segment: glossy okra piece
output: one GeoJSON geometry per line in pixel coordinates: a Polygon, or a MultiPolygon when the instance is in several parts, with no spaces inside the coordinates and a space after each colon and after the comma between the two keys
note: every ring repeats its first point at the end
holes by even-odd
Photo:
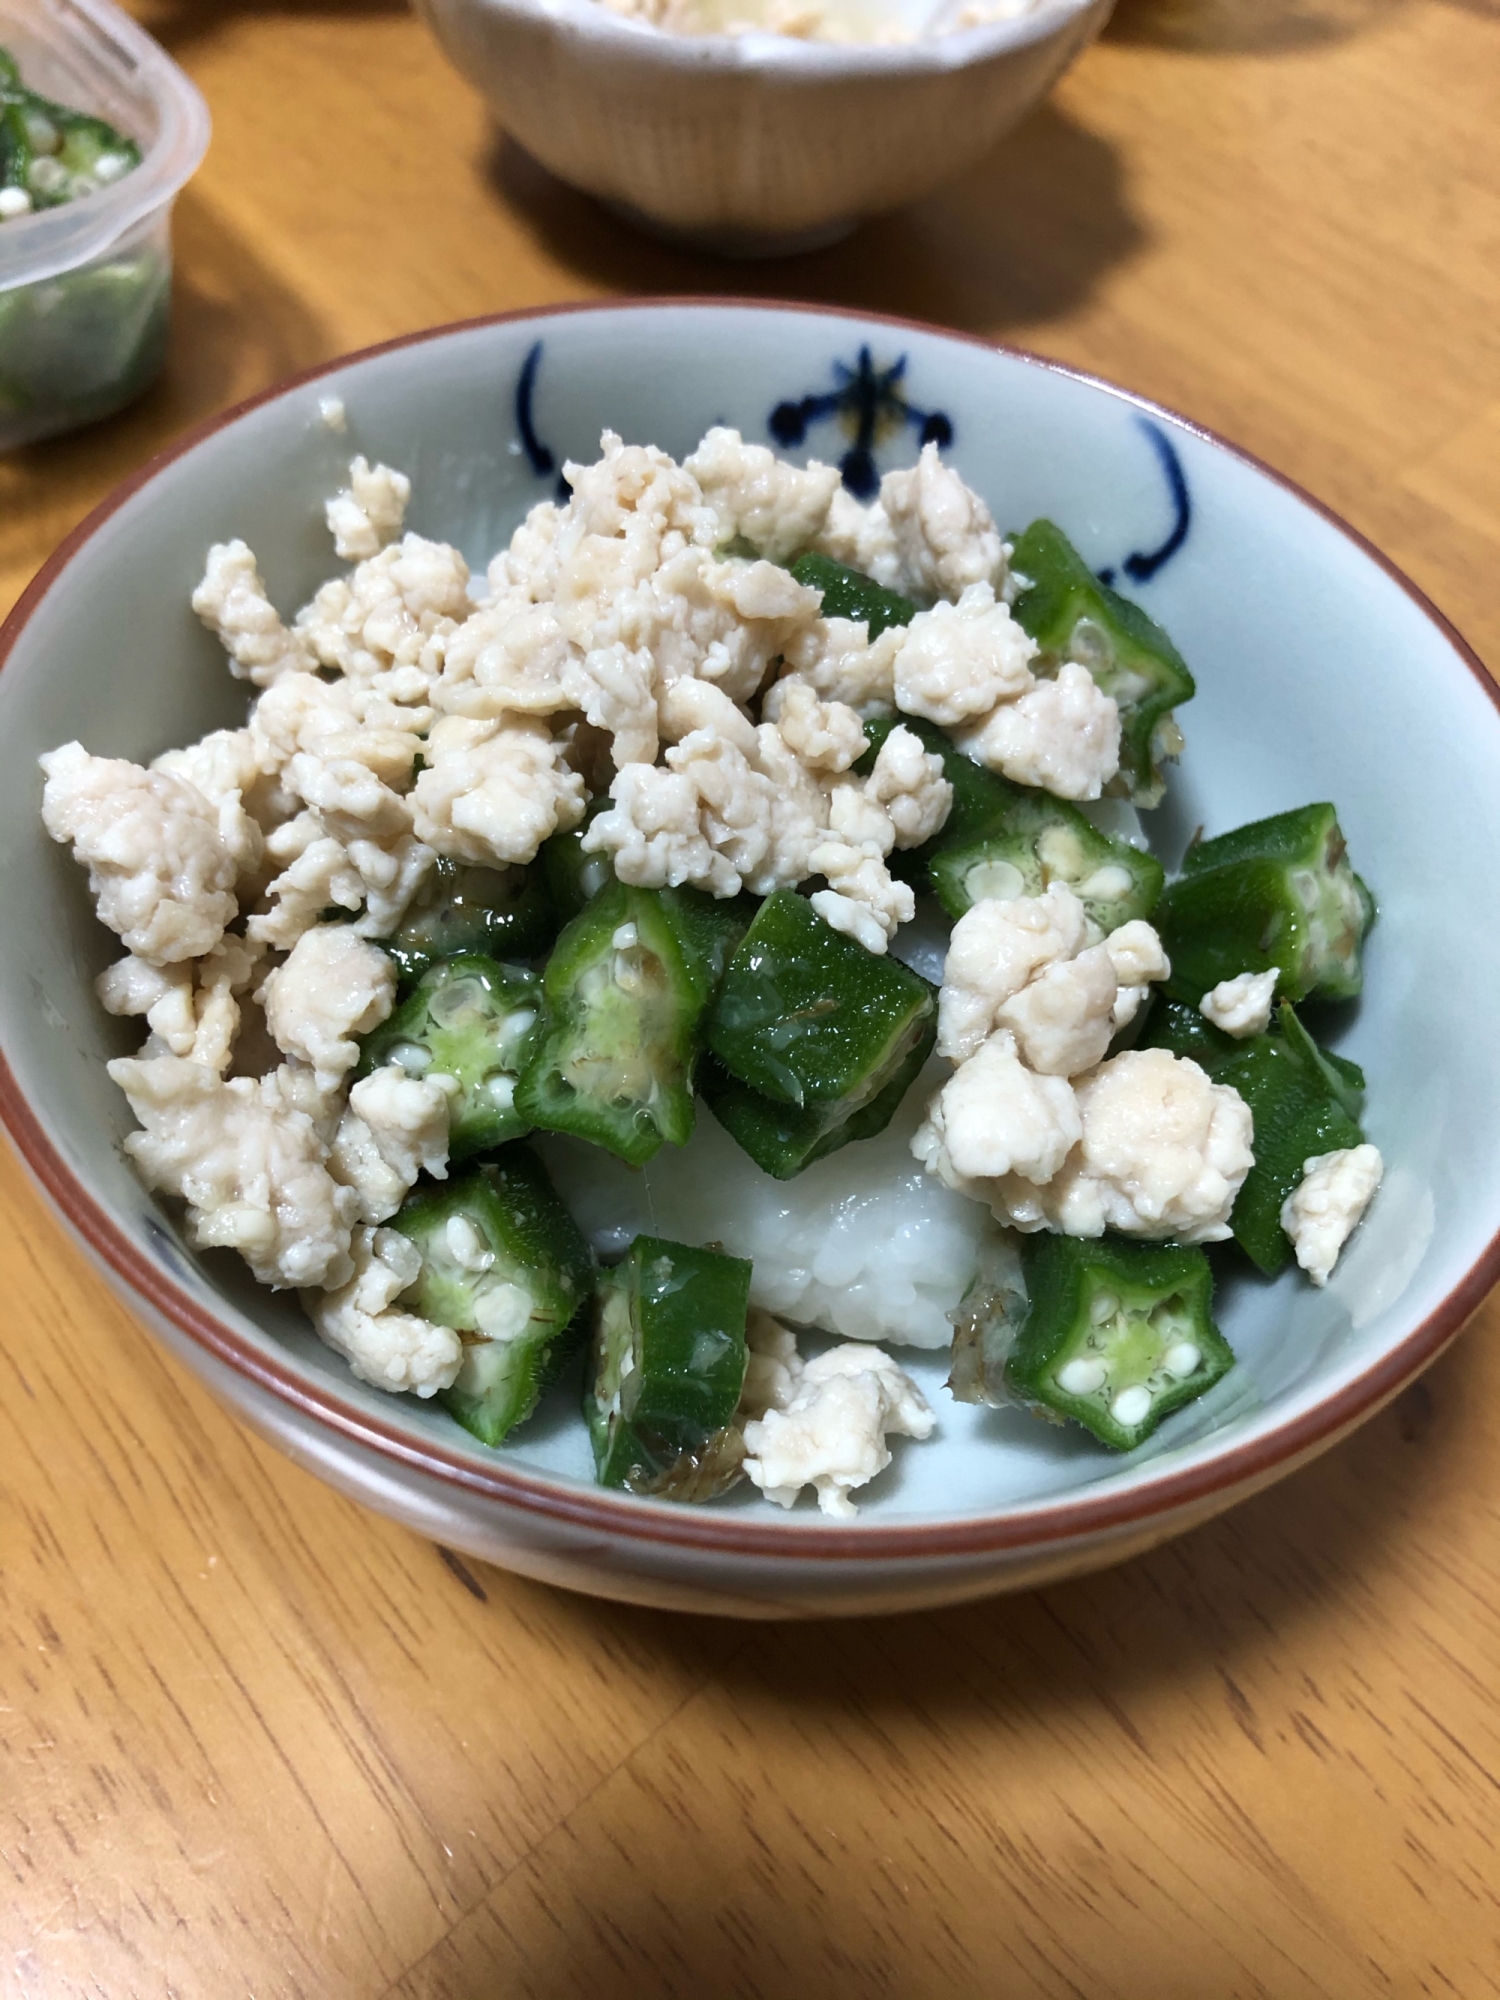
{"type": "Polygon", "coordinates": [[[943,908],[956,920],[979,900],[1041,895],[1055,882],[1064,882],[1078,896],[1091,920],[1106,934],[1132,920],[1149,916],[1161,894],[1165,873],[1155,857],[1099,832],[1076,806],[1037,790],[1006,784],[1012,797],[1002,814],[980,834],[938,840],[928,861],[929,876],[943,908]]]}
{"type": "Polygon", "coordinates": [[[871,642],[887,629],[910,624],[918,608],[903,595],[880,585],[864,574],[822,554],[807,552],[797,557],[790,566],[792,576],[803,586],[822,592],[822,616],[866,624],[871,642]]]}
{"type": "Polygon", "coordinates": [[[1002,1371],[1008,1397],[1049,1416],[1074,1419],[1110,1448],[1129,1451],[1147,1439],[1167,1415],[1204,1393],[1229,1370],[1235,1357],[1212,1320],[1212,1274],[1204,1249],[1106,1238],[1094,1240],[1043,1233],[1026,1237],[1021,1251],[1027,1301],[1002,1371]]]}
{"type": "Polygon", "coordinates": [[[745,1330],[751,1272],[749,1261],[653,1237],[639,1236],[620,1264],[602,1274],[596,1291],[593,1341],[583,1400],[600,1484],[671,1497],[707,1497],[737,1476],[741,1454],[734,1423],[747,1365],[745,1330]]]}
{"type": "Polygon", "coordinates": [[[1029,584],[1013,605],[1014,616],[1039,647],[1038,671],[1053,671],[1070,659],[1086,665],[1102,692],[1117,701],[1121,723],[1120,779],[1110,787],[1144,808],[1159,803],[1165,788],[1164,760],[1177,756],[1182,744],[1172,711],[1195,694],[1194,676],[1166,633],[1141,608],[1101,582],[1059,529],[1049,521],[1039,519],[1014,544],[1010,567],[1029,584]]]}
{"type": "Polygon", "coordinates": [[[1296,1001],[1315,995],[1342,999],[1359,994],[1362,981],[1361,944],[1374,914],[1373,898],[1353,871],[1333,805],[1321,803],[1289,811],[1190,848],[1181,877],[1163,892],[1156,920],[1173,968],[1168,990],[1192,1003],[1221,981],[1246,972],[1279,967],[1278,995],[1296,1001]]]}
{"type": "Polygon", "coordinates": [[[929,752],[940,756],[954,795],[949,816],[940,832],[917,849],[893,853],[887,865],[916,888],[934,891],[947,914],[956,920],[980,899],[1040,895],[1055,881],[1062,880],[1080,896],[1091,919],[1105,934],[1136,918],[1149,917],[1161,893],[1165,873],[1156,858],[1100,831],[1074,803],[1016,784],[974,763],[931,723],[908,717],[867,721],[866,734],[872,746],[855,770],[867,772],[890,730],[899,724],[916,732],[929,752]]]}
{"type": "Polygon", "coordinates": [[[443,1074],[456,1078],[461,1089],[450,1108],[450,1158],[457,1161],[525,1134],[530,1126],[515,1104],[518,1077],[538,1034],[542,990],[536,974],[473,952],[442,959],[428,969],[386,1022],[362,1039],[359,1077],[392,1062],[414,1075],[443,1074]]]}
{"type": "Polygon", "coordinates": [[[582,840],[596,817],[610,809],[611,802],[606,796],[592,799],[581,822],[572,829],[552,835],[541,848],[536,859],[559,924],[572,921],[613,877],[613,866],[609,854],[584,849],[582,840]]]}
{"type": "Polygon", "coordinates": [[[582,1342],[585,1308],[592,1292],[593,1268],[589,1248],[535,1155],[525,1146],[511,1145],[488,1162],[441,1185],[422,1188],[409,1197],[391,1224],[422,1251],[422,1273],[401,1302],[426,1319],[458,1330],[465,1342],[460,1374],[441,1399],[461,1424],[488,1445],[497,1445],[534,1410],[540,1394],[566,1356],[582,1342]]]}
{"type": "Polygon", "coordinates": [[[928,1038],[937,1003],[928,983],[891,956],[876,956],[826,924],[805,897],[783,889],[766,899],[730,959],[707,1019],[707,1044],[732,1077],[773,1102],[800,1109],[854,1102],[854,1110],[869,1104],[908,1065],[915,1050],[928,1038]]]}
{"type": "Polygon", "coordinates": [[[562,931],[542,976],[545,1011],[542,1030],[517,1092],[516,1107],[533,1125],[593,1141],[635,1166],[649,1160],[664,1142],[685,1144],[694,1126],[693,1078],[702,1043],[702,1020],[732,945],[744,929],[746,913],[739,903],[719,903],[695,890],[633,888],[613,878],[562,931]]]}
{"type": "Polygon", "coordinates": [[[735,1078],[715,1062],[704,1072],[700,1088],[716,1119],[764,1172],[779,1180],[791,1179],[813,1163],[850,1143],[873,1137],[886,1129],[931,1054],[936,1036],[935,1015],[892,1075],[872,1088],[874,1078],[842,1099],[809,1101],[801,1108],[772,1101],[735,1078]]]}
{"type": "Polygon", "coordinates": [[[493,958],[526,959],[544,950],[556,933],[556,924],[544,883],[538,870],[515,866],[488,867],[439,857],[395,933],[380,942],[398,966],[403,988],[408,988],[438,960],[458,954],[478,953],[493,958]]]}
{"type": "Polygon", "coordinates": [[[899,725],[917,734],[926,751],[942,758],[944,774],[952,788],[952,804],[941,831],[916,848],[895,850],[886,858],[890,872],[919,890],[930,892],[933,886],[929,873],[929,860],[946,841],[979,836],[1007,806],[1012,788],[1006,782],[960,752],[943,730],[923,719],[899,715],[868,719],[864,726],[869,747],[853,767],[857,775],[868,776],[888,735],[899,725]]]}
{"type": "Polygon", "coordinates": [[[1356,1065],[1317,1046],[1287,1002],[1281,1004],[1271,1032],[1239,1041],[1221,1034],[1183,1002],[1161,1002],[1147,1023],[1142,1041],[1196,1061],[1216,1082],[1235,1088],[1252,1111],[1254,1163],[1242,1186],[1230,1218],[1235,1239],[1261,1271],[1272,1276],[1285,1264],[1292,1248],[1279,1220],[1283,1203],[1301,1180],[1307,1159],[1363,1143],[1359,1121],[1363,1100],[1364,1077],[1356,1065]]]}

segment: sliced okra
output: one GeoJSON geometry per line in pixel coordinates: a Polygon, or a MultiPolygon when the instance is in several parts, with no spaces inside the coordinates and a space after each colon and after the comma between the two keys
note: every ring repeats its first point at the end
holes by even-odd
{"type": "Polygon", "coordinates": [[[747,1086],[715,1063],[704,1074],[700,1088],[716,1119],[764,1172],[779,1180],[791,1179],[816,1161],[852,1142],[874,1137],[887,1128],[930,1055],[936,1038],[936,1017],[932,1017],[894,1072],[881,1083],[875,1070],[842,1100],[809,1100],[802,1108],[775,1102],[747,1086]]]}
{"type": "Polygon", "coordinates": [[[917,606],[903,595],[880,585],[867,576],[825,555],[808,552],[797,557],[789,567],[796,582],[822,593],[822,616],[866,624],[869,641],[874,641],[884,630],[909,624],[916,614],[917,606]]]}
{"type": "Polygon", "coordinates": [[[701,1023],[729,951],[745,927],[746,913],[738,903],[720,903],[694,890],[632,888],[613,878],[561,933],[543,975],[545,1014],[541,1033],[516,1095],[517,1108],[533,1125],[591,1140],[635,1166],[646,1163],[664,1143],[685,1144],[694,1126],[693,1077],[702,1044],[701,1023]]]}
{"type": "Polygon", "coordinates": [[[458,954],[480,954],[493,958],[526,959],[546,948],[557,930],[546,889],[538,870],[515,866],[488,867],[439,857],[396,932],[380,942],[399,967],[403,987],[408,987],[437,961],[458,954]]]}
{"type": "Polygon", "coordinates": [[[537,858],[548,894],[559,923],[570,922],[613,877],[613,866],[608,853],[586,850],[582,842],[594,819],[612,806],[608,797],[592,799],[581,822],[575,828],[552,835],[543,845],[537,858]]]}
{"type": "Polygon", "coordinates": [[[1296,1001],[1315,994],[1330,998],[1354,997],[1362,985],[1361,944],[1374,915],[1374,901],[1349,864],[1347,848],[1333,805],[1322,802],[1275,816],[1190,848],[1181,877],[1164,891],[1156,920],[1173,968],[1168,990],[1193,1002],[1217,984],[1242,972],[1279,968],[1278,995],[1296,1001]]]}
{"type": "Polygon", "coordinates": [[[593,1341],[583,1400],[600,1484],[669,1497],[707,1498],[737,1477],[741,1454],[734,1422],[748,1364],[745,1331],[751,1273],[749,1261],[653,1237],[639,1236],[620,1264],[602,1274],[596,1292],[593,1341]]]}
{"type": "MultiPolygon", "coordinates": [[[[1003,1385],[989,1379],[979,1400],[1015,1400],[1047,1417],[1074,1419],[1112,1449],[1129,1450],[1144,1442],[1168,1414],[1203,1394],[1233,1366],[1234,1356],[1212,1319],[1212,1273],[1203,1248],[1042,1234],[1026,1237],[1021,1253],[1027,1298],[1003,1361],[1003,1385]]],[[[1000,1355],[994,1346],[986,1358],[992,1370],[1000,1355]]]]}
{"type": "Polygon", "coordinates": [[[1074,805],[1037,790],[1011,785],[1012,800],[1003,816],[978,836],[950,841],[940,837],[928,863],[930,878],[945,911],[956,920],[977,901],[1042,895],[1056,881],[1064,882],[1080,899],[1088,916],[1106,935],[1132,919],[1149,917],[1161,893],[1165,874],[1157,858],[1101,833],[1074,805]]]}
{"type": "Polygon", "coordinates": [[[458,1421],[486,1444],[497,1445],[530,1414],[561,1362],[582,1342],[585,1308],[592,1292],[593,1268],[588,1246],[534,1154],[526,1146],[511,1145],[488,1162],[439,1186],[423,1188],[409,1197],[390,1225],[411,1239],[422,1254],[422,1273],[401,1301],[429,1321],[456,1329],[464,1341],[464,1356],[458,1377],[441,1399],[458,1421]]]}
{"type": "Polygon", "coordinates": [[[140,147],[102,119],[54,102],[24,87],[11,57],[0,72],[0,184],[25,190],[37,210],[62,205],[113,181],[140,163],[140,147]]]}
{"type": "Polygon", "coordinates": [[[1292,1247],[1279,1221],[1283,1202],[1301,1181],[1307,1159],[1363,1143],[1358,1117],[1363,1099],[1363,1075],[1357,1066],[1316,1045],[1288,1003],[1282,1002],[1271,1031],[1238,1042],[1201,1020],[1185,1002],[1161,1001],[1148,1022],[1143,1040],[1196,1061],[1216,1082],[1235,1088],[1250,1109],[1254,1128],[1254,1163],[1238,1194],[1230,1219],[1235,1239],[1260,1270],[1272,1276],[1286,1263],[1292,1247]]]}
{"type": "Polygon", "coordinates": [[[542,988],[535,974],[474,952],[442,959],[422,975],[414,989],[383,1024],[362,1040],[359,1077],[392,1062],[413,1075],[445,1074],[456,1078],[461,1090],[450,1108],[450,1159],[459,1160],[523,1135],[530,1125],[516,1105],[517,1080],[538,1035],[542,988]]]}
{"type": "Polygon", "coordinates": [[[893,853],[887,865],[915,887],[934,891],[947,914],[956,920],[977,901],[1041,895],[1057,879],[1073,889],[1100,930],[1107,933],[1136,918],[1149,916],[1163,888],[1164,872],[1156,858],[1100,831],[1075,804],[1007,780],[966,757],[939,728],[919,719],[900,717],[866,722],[870,748],[854,769],[866,774],[890,730],[900,725],[917,732],[928,752],[940,756],[953,792],[953,804],[941,832],[917,849],[893,853]]]}
{"type": "Polygon", "coordinates": [[[853,1097],[866,1106],[910,1063],[913,1053],[928,1037],[937,1001],[928,983],[892,957],[878,957],[827,925],[804,896],[782,889],[766,899],[730,959],[707,1019],[707,1045],[734,1078],[775,1103],[797,1107],[834,1106],[853,1097]]]}
{"type": "Polygon", "coordinates": [[[1015,542],[1010,565],[1029,585],[1014,602],[1014,617],[1039,646],[1038,672],[1054,672],[1067,660],[1086,665],[1101,691],[1118,703],[1121,725],[1120,776],[1109,788],[1145,808],[1158,804],[1165,790],[1164,761],[1179,754],[1183,742],[1172,711],[1195,694],[1194,676],[1166,633],[1140,607],[1103,584],[1054,523],[1039,519],[1015,542]]]}

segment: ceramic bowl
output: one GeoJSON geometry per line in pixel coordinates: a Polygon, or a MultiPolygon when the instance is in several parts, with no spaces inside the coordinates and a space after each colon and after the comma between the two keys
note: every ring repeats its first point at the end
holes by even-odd
{"type": "Polygon", "coordinates": [[[1500,1046],[1484,1031],[1500,981],[1500,944],[1473,916],[1493,906],[1492,856],[1500,849],[1500,712],[1481,666],[1409,584],[1319,506],[1224,443],[1110,386],[1027,356],[900,322],[790,307],[670,302],[522,315],[413,337],[321,369],[199,429],[127,482],[59,549],[0,633],[0,1112],[31,1170],[109,1279],[159,1337],[255,1427],[325,1479],[458,1550],[584,1590],[654,1603],[762,1616],[909,1608],[1025,1585],[1126,1556],[1206,1518],[1323,1449],[1391,1396],[1453,1337],[1500,1271],[1500,1046]],[[1182,714],[1188,749],[1152,831],[1170,854],[1200,822],[1211,832],[1313,799],[1336,799],[1357,863],[1380,897],[1365,995],[1337,1039],[1370,1076],[1369,1132],[1389,1163],[1379,1200],[1326,1290],[1236,1276],[1221,1285],[1220,1316],[1240,1363],[1217,1389],[1124,1459],[1021,1415],[954,1405],[942,1356],[912,1362],[941,1420],[933,1442],[905,1447],[846,1526],[806,1506],[782,1514],[744,1488],[711,1508],[673,1507],[595,1489],[572,1390],[548,1403],[509,1450],[486,1451],[436,1407],[366,1389],[315,1338],[292,1298],[258,1289],[228,1252],[194,1253],[173,1215],[144,1192],[119,1149],[131,1119],[103,1064],[139,1036],[98,1009],[90,981],[118,947],[92,917],[80,870],[40,829],[38,752],[76,735],[95,751],[141,759],[242,717],[246,695],[187,606],[208,541],[245,536],[287,613],[333,568],[320,508],[355,449],[409,470],[413,529],[455,541],[480,565],[533,503],[553,493],[564,458],[591,459],[605,425],[681,454],[721,420],[800,455],[838,459],[859,487],[937,434],[1004,524],[1052,516],[1170,630],[1198,673],[1200,694],[1182,714]],[[346,437],[319,421],[329,393],[348,407],[346,437]]]}
{"type": "Polygon", "coordinates": [[[595,0],[417,0],[459,73],[482,90],[502,125],[556,176],[612,204],[652,230],[726,254],[770,255],[818,247],[848,232],[859,219],[912,201],[972,167],[1044,94],[1105,23],[1114,0],[1045,0],[1026,17],[900,45],[819,43],[770,34],[679,36],[615,14],[595,0]]]}

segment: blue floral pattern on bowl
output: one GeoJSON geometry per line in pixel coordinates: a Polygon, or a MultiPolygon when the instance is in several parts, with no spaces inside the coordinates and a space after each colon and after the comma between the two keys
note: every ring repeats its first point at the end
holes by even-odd
{"type": "MultiPolygon", "coordinates": [[[[769,413],[766,427],[776,444],[787,450],[803,444],[812,428],[831,419],[840,422],[851,442],[838,461],[843,485],[859,500],[872,501],[880,489],[877,446],[908,430],[915,430],[920,447],[932,442],[941,449],[953,443],[956,429],[946,410],[918,407],[904,392],[907,358],[903,353],[887,366],[877,364],[869,345],[861,345],[854,366],[835,360],[830,365],[835,387],[778,402],[769,413]]],[[[1112,586],[1120,572],[1137,584],[1149,583],[1186,544],[1192,525],[1192,499],[1180,455],[1165,428],[1141,414],[1135,422],[1152,447],[1167,484],[1173,512],[1172,527],[1155,549],[1131,551],[1119,565],[1100,568],[1100,581],[1112,586]]],[[[566,503],[570,491],[554,452],[537,431],[533,401],[545,343],[537,339],[528,350],[515,384],[514,413],[519,445],[536,477],[556,480],[556,499],[566,503]]]]}
{"type": "Polygon", "coordinates": [[[854,368],[836,360],[831,367],[836,387],[778,403],[769,414],[768,427],[774,440],[785,449],[803,443],[811,426],[832,417],[839,420],[852,441],[838,462],[844,486],[859,499],[869,501],[878,493],[880,477],[874,456],[877,443],[909,427],[917,431],[919,444],[934,443],[941,448],[953,443],[954,426],[943,410],[922,410],[907,399],[902,386],[908,362],[904,353],[884,369],[875,364],[870,347],[862,345],[854,368]]]}

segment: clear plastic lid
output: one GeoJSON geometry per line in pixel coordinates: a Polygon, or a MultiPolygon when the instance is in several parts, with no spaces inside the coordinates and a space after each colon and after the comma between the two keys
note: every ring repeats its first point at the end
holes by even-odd
{"type": "Polygon", "coordinates": [[[0,222],[0,293],[74,269],[105,253],[126,233],[169,203],[200,163],[209,141],[210,117],[201,94],[163,49],[110,0],[0,0],[0,42],[17,58],[25,84],[66,105],[101,116],[138,143],[142,164],[111,185],[63,206],[0,222]]]}

